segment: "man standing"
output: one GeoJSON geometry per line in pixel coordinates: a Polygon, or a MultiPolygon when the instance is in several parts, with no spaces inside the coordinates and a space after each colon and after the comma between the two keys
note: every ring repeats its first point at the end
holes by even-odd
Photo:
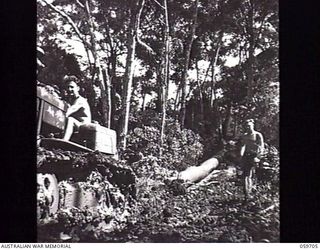
{"type": "Polygon", "coordinates": [[[67,89],[67,93],[70,101],[70,105],[67,110],[66,114],[67,120],[65,131],[63,139],[69,141],[74,131],[74,130],[78,130],[81,125],[86,124],[91,122],[91,113],[89,105],[86,99],[79,94],[80,89],[77,78],[74,76],[70,76],[72,77],[67,77],[66,81],[67,89]]]}
{"type": "Polygon", "coordinates": [[[242,136],[241,141],[240,155],[241,157],[241,165],[243,173],[243,185],[245,197],[246,200],[251,193],[253,172],[255,167],[259,162],[261,157],[264,152],[264,141],[263,137],[261,133],[254,130],[254,119],[249,119],[245,121],[244,127],[245,129],[245,134],[242,136]]]}

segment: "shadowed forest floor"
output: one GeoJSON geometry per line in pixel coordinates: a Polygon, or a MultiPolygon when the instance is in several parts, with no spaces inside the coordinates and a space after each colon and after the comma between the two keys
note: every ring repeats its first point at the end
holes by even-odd
{"type": "MultiPolygon", "coordinates": [[[[155,174],[150,176],[148,169],[135,169],[137,176],[136,182],[137,190],[137,196],[128,209],[129,213],[122,227],[114,227],[114,230],[107,232],[97,225],[92,224],[90,230],[83,230],[89,223],[82,223],[81,227],[74,231],[72,238],[64,241],[75,242],[195,242],[279,242],[279,195],[278,186],[270,182],[258,182],[253,191],[254,197],[245,203],[240,178],[235,171],[230,169],[215,170],[215,174],[206,182],[191,185],[186,183],[165,181],[175,172],[163,169],[159,166],[154,169],[155,174]]],[[[62,242],[61,238],[57,237],[58,226],[52,234],[39,229],[39,241],[62,242]]],[[[77,228],[77,223],[73,223],[73,227],[77,228]]]]}

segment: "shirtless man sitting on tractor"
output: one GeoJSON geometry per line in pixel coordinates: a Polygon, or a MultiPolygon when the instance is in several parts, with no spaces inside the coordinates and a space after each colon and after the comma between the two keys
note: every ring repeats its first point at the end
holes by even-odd
{"type": "Polygon", "coordinates": [[[254,119],[249,119],[245,121],[244,129],[246,133],[242,136],[241,141],[240,155],[241,157],[241,166],[243,173],[243,185],[245,197],[246,201],[251,192],[252,186],[252,179],[255,166],[259,163],[260,159],[259,158],[263,155],[264,151],[264,141],[263,137],[261,133],[254,130],[254,119]]]}
{"type": "Polygon", "coordinates": [[[75,76],[71,76],[66,78],[65,82],[67,86],[67,92],[69,99],[70,106],[68,108],[66,113],[67,121],[64,135],[63,139],[69,141],[74,131],[79,129],[80,126],[91,122],[91,114],[90,107],[88,103],[86,98],[82,97],[79,93],[80,89],[77,78],[75,76]]]}

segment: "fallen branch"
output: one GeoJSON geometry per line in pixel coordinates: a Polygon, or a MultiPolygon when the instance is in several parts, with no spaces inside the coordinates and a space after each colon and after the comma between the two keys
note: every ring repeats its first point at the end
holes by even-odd
{"type": "Polygon", "coordinates": [[[259,213],[264,213],[275,208],[276,207],[275,203],[274,205],[272,205],[258,212],[259,213]]]}

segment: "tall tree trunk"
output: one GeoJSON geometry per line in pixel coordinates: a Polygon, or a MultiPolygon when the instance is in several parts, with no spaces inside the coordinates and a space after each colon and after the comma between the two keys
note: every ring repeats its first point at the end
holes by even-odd
{"type": "Polygon", "coordinates": [[[111,106],[109,106],[110,108],[110,113],[109,111],[110,117],[109,116],[110,123],[110,127],[115,128],[115,119],[114,119],[116,112],[116,92],[115,88],[116,70],[117,55],[114,46],[110,33],[109,27],[107,23],[109,21],[105,17],[106,21],[105,29],[106,31],[106,38],[107,42],[109,45],[110,49],[109,68],[108,72],[110,77],[110,102],[111,106]]]}
{"type": "Polygon", "coordinates": [[[197,74],[196,72],[197,78],[197,85],[199,92],[199,98],[200,110],[199,119],[202,123],[204,116],[204,104],[203,97],[202,88],[199,78],[199,72],[198,61],[196,61],[196,70],[197,74]]]}
{"type": "Polygon", "coordinates": [[[215,52],[215,57],[212,59],[213,61],[211,65],[212,65],[212,78],[211,89],[210,104],[212,108],[213,106],[213,101],[215,97],[215,88],[216,80],[215,78],[216,72],[215,70],[217,65],[217,61],[219,57],[220,47],[221,49],[221,44],[219,43],[215,52]]]}
{"type": "Polygon", "coordinates": [[[169,28],[168,13],[167,0],[164,0],[165,16],[165,34],[164,38],[165,44],[165,50],[164,71],[164,82],[162,86],[163,99],[162,104],[162,119],[161,123],[160,144],[160,156],[162,155],[162,151],[164,139],[165,124],[166,114],[166,110],[168,94],[169,74],[169,51],[170,41],[169,32],[170,32],[169,28]]]}
{"type": "Polygon", "coordinates": [[[133,34],[132,34],[128,40],[128,53],[126,63],[126,68],[124,82],[124,90],[122,98],[122,111],[121,116],[122,120],[121,122],[120,141],[120,145],[125,151],[126,147],[126,138],[128,130],[128,126],[130,109],[130,102],[132,93],[132,89],[133,73],[134,73],[133,68],[136,44],[136,40],[133,34]]]}
{"type": "Polygon", "coordinates": [[[196,111],[195,110],[195,105],[196,107],[195,103],[192,103],[191,108],[191,129],[195,129],[198,130],[198,124],[200,123],[196,123],[195,115],[196,111]]]}
{"type": "Polygon", "coordinates": [[[231,112],[232,108],[231,104],[228,104],[226,111],[226,116],[222,126],[222,135],[223,139],[226,139],[229,129],[231,118],[231,112]]]}
{"type": "Polygon", "coordinates": [[[182,84],[181,106],[180,117],[180,121],[182,129],[184,127],[186,111],[186,98],[187,78],[187,73],[189,68],[190,54],[192,46],[194,39],[197,23],[198,9],[198,0],[196,0],[195,6],[195,10],[193,14],[193,18],[192,23],[190,38],[186,45],[185,49],[184,64],[184,65],[181,84],[182,84]]]}
{"type": "Polygon", "coordinates": [[[254,23],[253,17],[254,13],[254,5],[253,0],[248,0],[249,4],[248,23],[247,28],[248,32],[249,48],[248,68],[247,75],[247,82],[248,80],[247,87],[247,100],[250,102],[253,96],[253,90],[254,84],[253,80],[254,68],[254,56],[255,44],[254,31],[253,27],[254,23]]]}
{"type": "Polygon", "coordinates": [[[218,136],[220,141],[221,141],[223,137],[222,120],[222,116],[220,110],[219,112],[218,100],[217,102],[216,86],[215,73],[215,69],[217,62],[216,63],[218,56],[218,48],[221,48],[219,47],[218,47],[214,58],[212,58],[211,69],[211,87],[210,104],[212,112],[212,117],[215,117],[216,124],[216,128],[218,132],[218,136]]]}
{"type": "Polygon", "coordinates": [[[104,125],[110,128],[110,124],[109,111],[112,108],[109,105],[108,97],[107,92],[110,87],[110,81],[109,76],[107,72],[104,73],[100,63],[100,58],[98,54],[98,51],[96,39],[94,32],[95,31],[94,27],[94,23],[92,17],[89,2],[89,0],[86,0],[85,5],[86,13],[88,18],[91,41],[92,47],[92,51],[94,59],[95,65],[98,71],[98,77],[100,85],[101,90],[102,110],[104,121],[104,125]]]}
{"type": "Polygon", "coordinates": [[[137,35],[141,14],[144,6],[145,0],[136,0],[132,9],[131,10],[131,16],[129,28],[130,32],[128,39],[128,54],[126,60],[126,64],[124,88],[124,92],[122,98],[122,113],[121,118],[122,116],[120,135],[120,147],[124,150],[126,149],[128,128],[130,109],[130,103],[132,92],[132,86],[134,70],[134,62],[135,54],[137,39],[137,35]]]}
{"type": "MultiPolygon", "coordinates": [[[[222,116],[220,110],[219,112],[218,100],[217,102],[216,86],[214,83],[212,86],[213,89],[212,90],[213,99],[212,108],[212,117],[216,117],[216,125],[217,127],[219,140],[221,141],[223,137],[222,126],[222,116]]],[[[214,71],[215,70],[212,70],[212,74],[214,71]]],[[[214,75],[211,76],[214,77],[214,75]]],[[[214,81],[213,79],[212,81],[214,81]]]]}
{"type": "Polygon", "coordinates": [[[144,91],[142,94],[143,101],[142,99],[142,111],[145,111],[145,104],[146,94],[144,91]]]}
{"type": "Polygon", "coordinates": [[[117,110],[116,103],[116,86],[115,88],[116,81],[115,83],[116,77],[116,64],[117,58],[115,54],[111,54],[111,59],[110,57],[111,63],[111,75],[110,79],[111,89],[111,119],[110,117],[111,123],[111,128],[115,128],[115,120],[114,118],[116,114],[116,108],[117,110]]]}
{"type": "Polygon", "coordinates": [[[157,87],[157,92],[156,107],[156,111],[159,113],[163,112],[162,111],[162,105],[163,95],[162,91],[163,79],[161,73],[162,75],[161,68],[161,63],[160,65],[156,67],[156,71],[157,87]]]}
{"type": "Polygon", "coordinates": [[[111,118],[112,100],[111,87],[110,80],[107,80],[108,74],[106,71],[107,70],[102,70],[104,80],[107,84],[106,85],[106,91],[107,109],[107,119],[106,126],[109,128],[111,128],[111,118]]]}
{"type": "Polygon", "coordinates": [[[174,105],[174,110],[177,111],[178,111],[179,105],[180,91],[181,93],[180,85],[178,85],[176,92],[175,100],[174,105]]]}

